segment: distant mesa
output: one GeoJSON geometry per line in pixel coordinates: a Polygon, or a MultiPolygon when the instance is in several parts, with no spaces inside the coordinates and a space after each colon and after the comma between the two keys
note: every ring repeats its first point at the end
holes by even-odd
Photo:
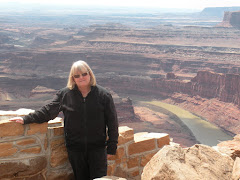
{"type": "Polygon", "coordinates": [[[202,12],[200,13],[202,17],[203,16],[213,16],[221,18],[223,17],[225,12],[238,11],[240,10],[240,6],[237,6],[233,7],[210,7],[204,8],[202,12]]]}
{"type": "Polygon", "coordinates": [[[219,27],[232,27],[240,29],[240,9],[239,11],[229,12],[229,11],[224,13],[224,17],[222,22],[216,26],[219,27]]]}

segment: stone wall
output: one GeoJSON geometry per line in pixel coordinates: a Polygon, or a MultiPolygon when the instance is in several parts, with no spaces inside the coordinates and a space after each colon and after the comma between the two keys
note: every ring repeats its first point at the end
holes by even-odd
{"type": "MultiPolygon", "coordinates": [[[[33,110],[21,109],[17,111],[0,111],[0,179],[4,179],[13,180],[11,179],[28,180],[32,179],[37,180],[41,180],[45,179],[50,180],[73,179],[72,171],[68,159],[66,149],[64,143],[64,133],[61,118],[57,118],[47,123],[22,125],[17,123],[8,121],[9,118],[17,116],[23,116],[33,110]]],[[[119,127],[120,136],[119,137],[119,143],[116,156],[114,156],[108,160],[108,175],[122,177],[129,179],[140,179],[140,175],[144,167],[154,154],[158,152],[163,146],[170,143],[169,135],[164,133],[148,133],[146,132],[134,134],[133,129],[126,127],[119,127]]]]}
{"type": "Polygon", "coordinates": [[[13,116],[21,116],[30,111],[23,110],[25,111],[11,112],[0,112],[0,118],[1,116],[0,125],[0,179],[16,179],[14,178],[25,180],[32,179],[36,180],[47,179],[69,179],[72,175],[71,168],[67,156],[66,149],[64,144],[63,129],[60,119],[56,119],[48,123],[38,124],[33,124],[23,125],[14,122],[10,122],[6,119],[13,116]]]}

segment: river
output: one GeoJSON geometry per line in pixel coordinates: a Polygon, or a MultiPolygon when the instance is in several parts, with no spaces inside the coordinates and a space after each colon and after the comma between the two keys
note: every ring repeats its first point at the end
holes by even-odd
{"type": "Polygon", "coordinates": [[[177,106],[161,102],[162,101],[148,101],[150,102],[144,101],[140,102],[146,105],[149,104],[159,107],[163,108],[173,113],[180,118],[183,123],[191,130],[197,140],[202,144],[208,145],[211,146],[215,146],[222,141],[232,140],[234,138],[233,137],[227,134],[219,128],[218,127],[199,117],[177,106]]]}

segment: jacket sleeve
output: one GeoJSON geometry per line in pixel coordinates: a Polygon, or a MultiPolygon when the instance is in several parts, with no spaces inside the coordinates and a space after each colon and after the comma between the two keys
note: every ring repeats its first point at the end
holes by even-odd
{"type": "Polygon", "coordinates": [[[112,155],[116,154],[116,152],[118,140],[119,133],[118,132],[118,122],[117,115],[114,103],[111,94],[107,94],[105,102],[105,115],[108,131],[107,151],[107,154],[112,154],[112,155]]]}
{"type": "Polygon", "coordinates": [[[41,123],[46,122],[53,119],[58,116],[58,115],[61,110],[61,100],[62,98],[60,90],[55,96],[53,100],[48,104],[44,106],[38,110],[37,109],[34,113],[30,113],[30,114],[23,117],[24,123],[24,124],[35,123],[41,123]]]}

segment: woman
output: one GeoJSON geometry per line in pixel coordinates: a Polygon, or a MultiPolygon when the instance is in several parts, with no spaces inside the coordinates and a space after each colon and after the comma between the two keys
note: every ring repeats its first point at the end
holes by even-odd
{"type": "Polygon", "coordinates": [[[70,70],[67,87],[60,90],[56,95],[52,102],[42,107],[41,109],[23,117],[16,117],[9,120],[23,124],[34,123],[43,123],[55,118],[60,111],[63,111],[64,117],[64,126],[65,140],[69,158],[74,174],[76,180],[86,180],[103,177],[107,174],[107,156],[114,155],[116,152],[118,140],[118,124],[116,111],[111,94],[101,86],[97,85],[95,77],[91,69],[87,63],[80,60],[81,61],[74,62],[70,70]],[[108,139],[107,141],[107,135],[108,133],[108,139]]]}

